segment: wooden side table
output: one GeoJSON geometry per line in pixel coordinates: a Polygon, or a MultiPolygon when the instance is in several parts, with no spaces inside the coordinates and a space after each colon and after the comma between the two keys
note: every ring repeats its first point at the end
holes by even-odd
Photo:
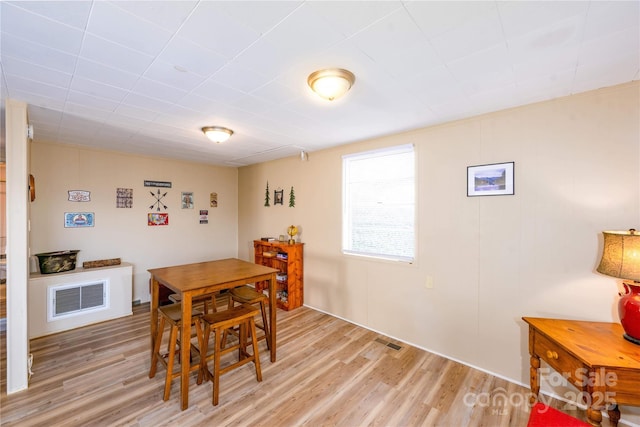
{"type": "Polygon", "coordinates": [[[623,329],[619,324],[611,323],[578,321],[555,319],[522,317],[529,327],[530,379],[533,402],[537,399],[540,387],[538,372],[541,359],[566,378],[572,384],[580,390],[587,406],[587,415],[590,423],[598,427],[602,420],[601,410],[607,409],[611,425],[616,426],[620,417],[619,405],[640,406],[640,347],[623,339],[623,329]]]}

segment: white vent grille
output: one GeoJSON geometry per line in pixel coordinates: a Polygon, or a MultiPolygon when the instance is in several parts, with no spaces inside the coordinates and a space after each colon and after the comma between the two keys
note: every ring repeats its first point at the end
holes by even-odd
{"type": "Polygon", "coordinates": [[[49,306],[48,315],[49,321],[63,317],[77,315],[108,308],[108,290],[109,292],[108,279],[88,283],[69,285],[64,285],[49,287],[49,306]]]}

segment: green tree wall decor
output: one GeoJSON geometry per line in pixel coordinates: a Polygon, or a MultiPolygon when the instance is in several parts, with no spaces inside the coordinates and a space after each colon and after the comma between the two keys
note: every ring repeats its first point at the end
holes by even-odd
{"type": "Polygon", "coordinates": [[[295,207],[295,198],[294,189],[292,185],[289,196],[289,207],[295,207]]]}
{"type": "Polygon", "coordinates": [[[265,207],[269,207],[270,206],[270,202],[269,187],[268,181],[267,181],[265,193],[265,201],[264,205],[265,207]]]}

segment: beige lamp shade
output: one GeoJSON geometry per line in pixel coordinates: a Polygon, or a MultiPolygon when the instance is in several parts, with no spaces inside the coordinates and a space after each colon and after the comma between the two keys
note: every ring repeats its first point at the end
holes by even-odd
{"type": "Polygon", "coordinates": [[[323,69],[310,74],[307,81],[313,91],[323,98],[331,101],[342,96],[351,88],[355,81],[355,75],[346,69],[323,69]]]}
{"type": "Polygon", "coordinates": [[[201,128],[203,132],[212,142],[218,143],[225,142],[233,134],[232,130],[227,128],[216,126],[209,126],[201,128]]]}
{"type": "Polygon", "coordinates": [[[632,229],[628,231],[604,231],[604,244],[602,257],[599,265],[596,270],[603,274],[619,278],[640,281],[640,234],[636,234],[636,230],[632,229]]]}

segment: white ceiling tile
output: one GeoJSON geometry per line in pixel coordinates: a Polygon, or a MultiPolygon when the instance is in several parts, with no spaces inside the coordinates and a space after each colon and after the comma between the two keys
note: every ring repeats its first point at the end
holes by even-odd
{"type": "Polygon", "coordinates": [[[163,48],[172,36],[172,33],[162,28],[157,25],[131,14],[116,6],[117,3],[112,3],[104,1],[98,1],[93,3],[93,10],[90,17],[87,29],[88,33],[93,34],[116,43],[130,47],[132,49],[151,55],[157,55],[163,48]]]}
{"type": "Polygon", "coordinates": [[[84,29],[86,25],[91,8],[93,2],[84,1],[13,1],[9,3],[38,15],[40,15],[78,29],[84,29]]]}
{"type": "Polygon", "coordinates": [[[233,102],[233,106],[243,111],[252,112],[250,113],[259,114],[268,110],[273,107],[274,103],[251,95],[245,95],[233,102]]]}
{"type": "MultiPolygon", "coordinates": [[[[64,108],[64,96],[55,91],[59,88],[54,88],[50,86],[35,84],[37,85],[29,85],[26,91],[18,88],[13,88],[8,91],[9,98],[18,99],[26,102],[30,105],[35,105],[55,111],[62,111],[64,108]]],[[[18,86],[12,82],[11,82],[11,86],[18,86]]]]}
{"type": "Polygon", "coordinates": [[[270,81],[268,77],[263,75],[258,72],[234,64],[230,64],[217,72],[212,80],[220,84],[245,93],[249,93],[270,81]]]}
{"type": "Polygon", "coordinates": [[[400,9],[378,21],[352,37],[350,41],[373,60],[387,66],[392,67],[388,62],[393,62],[395,58],[402,58],[403,54],[415,57],[418,52],[423,51],[427,62],[435,63],[436,52],[429,46],[421,31],[404,9],[400,9]]]}
{"type": "Polygon", "coordinates": [[[561,55],[564,55],[571,58],[575,58],[578,47],[579,47],[584,26],[584,20],[578,17],[574,17],[563,20],[554,22],[554,23],[510,39],[507,42],[511,59],[515,64],[525,61],[529,62],[533,60],[545,61],[548,58],[556,58],[561,55]]]}
{"type": "Polygon", "coordinates": [[[478,112],[486,112],[506,109],[517,105],[516,88],[515,82],[504,85],[491,87],[483,87],[484,90],[477,90],[468,96],[471,103],[476,106],[478,112]]]}
{"type": "Polygon", "coordinates": [[[594,38],[599,38],[604,37],[610,34],[626,30],[634,30],[636,39],[640,38],[639,28],[640,14],[640,2],[636,1],[594,1],[590,2],[584,31],[583,40],[588,41],[594,38]]]}
{"type": "Polygon", "coordinates": [[[161,27],[169,31],[174,31],[178,29],[190,15],[194,10],[198,2],[194,1],[181,0],[177,1],[170,0],[156,1],[130,1],[120,1],[114,2],[117,6],[142,19],[152,22],[161,27]]]}
{"type": "Polygon", "coordinates": [[[477,115],[476,108],[473,103],[466,98],[467,97],[459,97],[450,99],[443,103],[430,105],[430,108],[439,120],[446,121],[451,121],[474,115],[477,115]]]}
{"type": "Polygon", "coordinates": [[[314,12],[325,19],[329,23],[346,36],[350,36],[357,33],[375,23],[390,14],[404,7],[401,1],[388,1],[370,2],[356,1],[344,2],[318,1],[307,4],[312,8],[314,12]]]}
{"type": "Polygon", "coordinates": [[[464,26],[458,26],[438,36],[431,38],[431,42],[445,62],[469,55],[479,50],[483,50],[496,45],[504,43],[502,28],[497,10],[490,9],[485,12],[466,22],[464,26]]]}
{"type": "Polygon", "coordinates": [[[187,91],[191,91],[204,81],[206,78],[188,71],[184,72],[176,69],[173,64],[155,60],[145,72],[143,76],[149,79],[157,81],[163,84],[187,91]]]}
{"type": "Polygon", "coordinates": [[[65,116],[69,115],[75,115],[81,117],[86,117],[92,120],[103,120],[109,117],[112,112],[101,108],[94,108],[87,105],[83,103],[79,104],[72,102],[67,102],[65,105],[65,116]]]}
{"type": "Polygon", "coordinates": [[[207,77],[219,70],[225,63],[225,58],[208,49],[203,48],[188,40],[180,37],[174,37],[168,44],[158,58],[157,60],[172,64],[188,71],[202,76],[207,77]]]}
{"type": "Polygon", "coordinates": [[[462,92],[458,86],[457,82],[448,68],[444,66],[440,66],[432,69],[426,70],[410,79],[405,79],[401,84],[414,93],[420,99],[428,105],[435,104],[441,104],[453,98],[457,98],[461,96],[462,92]]]}
{"type": "Polygon", "coordinates": [[[517,82],[521,82],[535,79],[542,86],[548,85],[541,82],[547,77],[551,77],[561,72],[565,72],[570,69],[574,74],[578,63],[578,57],[577,52],[569,52],[563,49],[554,49],[542,56],[520,57],[520,62],[513,64],[514,75],[517,82]]]}
{"type": "Polygon", "coordinates": [[[74,70],[76,62],[76,55],[70,54],[57,50],[8,34],[3,33],[0,38],[0,50],[3,61],[7,58],[15,58],[35,65],[44,64],[51,69],[71,74],[74,70]]]}
{"type": "Polygon", "coordinates": [[[108,119],[107,122],[122,122],[129,121],[135,123],[140,120],[145,121],[153,121],[157,117],[158,113],[154,111],[133,106],[129,104],[121,104],[108,119]]]}
{"type": "Polygon", "coordinates": [[[48,109],[36,106],[29,107],[29,121],[36,120],[44,125],[53,127],[58,125],[62,118],[63,113],[59,110],[48,109]]]}
{"type": "MultiPolygon", "coordinates": [[[[181,100],[177,102],[177,105],[205,114],[209,114],[222,111],[227,108],[227,104],[213,99],[204,97],[197,93],[192,92],[184,96],[181,100]]],[[[239,93],[238,97],[242,95],[239,93]]]]}
{"type": "Polygon", "coordinates": [[[157,130],[159,125],[172,128],[166,134],[174,137],[181,136],[188,133],[184,129],[190,129],[194,132],[196,131],[200,132],[200,135],[204,137],[204,133],[201,133],[201,128],[205,126],[201,124],[205,119],[197,113],[189,111],[188,116],[180,116],[174,113],[166,114],[161,113],[154,119],[153,126],[149,126],[148,129],[152,129],[154,126],[157,130]]]}
{"type": "Polygon", "coordinates": [[[130,92],[127,90],[102,83],[76,74],[73,79],[71,86],[72,90],[92,96],[103,98],[114,101],[119,102],[130,92]]]}
{"type": "Polygon", "coordinates": [[[264,36],[267,41],[272,45],[296,55],[306,57],[317,53],[324,50],[345,38],[345,36],[328,24],[328,22],[321,16],[317,15],[309,5],[306,3],[291,13],[288,18],[280,23],[264,36]]]}
{"type": "Polygon", "coordinates": [[[513,72],[509,58],[509,53],[505,45],[498,45],[491,48],[475,53],[447,63],[447,67],[457,81],[461,83],[468,82],[477,82],[479,86],[489,84],[494,85],[492,80],[497,79],[499,85],[505,85],[513,83],[514,79],[513,72]]]}
{"type": "Polygon", "coordinates": [[[298,98],[299,96],[298,91],[274,81],[271,81],[252,92],[252,95],[263,99],[275,104],[286,104],[298,98]]]}
{"type": "Polygon", "coordinates": [[[495,9],[495,3],[491,1],[413,1],[405,4],[406,8],[422,31],[429,39],[443,34],[453,29],[467,25],[468,22],[472,22],[476,17],[481,16],[495,9]]]}
{"type": "Polygon", "coordinates": [[[609,63],[621,56],[627,56],[629,52],[637,52],[636,58],[640,58],[640,33],[638,28],[628,28],[623,30],[594,39],[591,39],[582,44],[580,48],[578,63],[579,66],[603,63],[609,63]]]}
{"type": "Polygon", "coordinates": [[[615,85],[620,81],[627,81],[635,76],[640,65],[640,62],[637,55],[625,55],[608,61],[588,64],[578,66],[574,86],[574,92],[581,92],[586,90],[590,87],[606,87],[615,85]]]}
{"type": "MultiPolygon", "coordinates": [[[[71,90],[68,94],[67,103],[72,103],[81,106],[85,106],[89,108],[110,111],[114,111],[120,103],[112,100],[111,100],[90,95],[86,93],[71,90]]],[[[65,111],[68,111],[65,107],[65,111]]]]}
{"type": "Polygon", "coordinates": [[[207,140],[205,136],[200,130],[199,134],[195,131],[198,129],[194,127],[193,132],[185,132],[185,122],[176,120],[175,116],[169,115],[159,115],[151,126],[145,129],[145,134],[155,138],[162,139],[174,143],[178,139],[186,144],[194,144],[201,143],[207,140]],[[194,141],[194,137],[199,140],[194,141]]]}
{"type": "Polygon", "coordinates": [[[158,1],[34,3],[0,1],[0,87],[2,94],[28,103],[30,118],[41,126],[35,138],[165,157],[227,165],[242,165],[296,153],[301,146],[315,150],[414,129],[511,106],[540,101],[640,79],[640,29],[639,2],[491,1],[361,1],[341,2],[267,1],[158,1]],[[347,95],[330,103],[312,92],[305,81],[312,71],[330,67],[347,68],[356,74],[356,82],[347,95]],[[200,127],[219,123],[235,130],[232,144],[207,144],[200,127]],[[71,75],[71,91],[57,86],[65,84],[64,73],[71,75]]]}
{"type": "Polygon", "coordinates": [[[158,113],[159,112],[169,112],[173,108],[179,108],[170,102],[163,101],[156,98],[146,96],[136,93],[129,93],[122,102],[122,104],[133,107],[140,108],[158,113]]]}
{"type": "Polygon", "coordinates": [[[287,0],[281,1],[273,1],[247,0],[245,1],[236,1],[218,2],[218,6],[230,17],[236,22],[240,22],[248,28],[252,29],[255,34],[262,34],[266,33],[273,27],[288,16],[304,2],[302,1],[287,0]]]}
{"type": "MultiPolygon", "coordinates": [[[[2,33],[10,34],[38,44],[65,52],[75,54],[79,52],[83,36],[82,31],[29,12],[12,4],[2,3],[2,33]]],[[[22,1],[16,4],[22,5],[22,1]]]]}
{"type": "Polygon", "coordinates": [[[128,106],[120,105],[117,111],[113,113],[105,120],[104,124],[112,129],[114,133],[120,133],[123,138],[128,138],[133,134],[137,133],[146,126],[153,123],[153,120],[159,115],[156,113],[150,112],[133,108],[128,106]]]}
{"type": "Polygon", "coordinates": [[[398,49],[387,53],[387,59],[380,62],[380,66],[389,72],[393,76],[397,78],[405,78],[442,65],[442,62],[436,52],[426,43],[421,45],[415,45],[409,48],[398,49]]]}
{"type": "Polygon", "coordinates": [[[242,23],[241,21],[237,21],[226,13],[224,2],[206,1],[199,3],[195,11],[188,19],[178,32],[178,36],[183,37],[201,46],[205,47],[222,55],[229,59],[234,57],[249,45],[260,37],[260,34],[242,23]]]}
{"type": "Polygon", "coordinates": [[[59,86],[48,84],[43,82],[25,78],[21,76],[5,73],[5,79],[9,88],[9,95],[13,95],[14,90],[54,99],[65,100],[68,89],[59,86]]]}
{"type": "Polygon", "coordinates": [[[512,1],[508,2],[497,2],[500,14],[503,29],[507,38],[517,37],[532,31],[536,31],[544,30],[545,27],[554,27],[558,21],[564,21],[571,18],[584,18],[590,5],[598,2],[582,1],[558,1],[551,5],[549,2],[539,1],[512,1]]]}
{"type": "Polygon", "coordinates": [[[72,74],[62,72],[40,66],[9,57],[3,57],[3,66],[5,74],[19,76],[22,78],[28,79],[55,86],[67,89],[70,85],[72,74]]]}
{"type": "Polygon", "coordinates": [[[110,41],[101,38],[91,34],[87,34],[83,42],[80,55],[85,59],[128,72],[139,74],[144,72],[152,62],[154,57],[110,41]]]}
{"type": "Polygon", "coordinates": [[[80,58],[78,61],[76,71],[76,75],[108,85],[124,89],[130,89],[134,86],[138,79],[138,75],[130,73],[80,58]]]}
{"type": "MultiPolygon", "coordinates": [[[[263,75],[269,78],[275,78],[288,69],[296,64],[300,62],[300,56],[275,44],[263,38],[254,43],[236,57],[233,64],[252,70],[257,70],[263,75]]],[[[324,58],[324,56],[318,58],[324,58]]]]}
{"type": "Polygon", "coordinates": [[[35,106],[50,109],[56,111],[62,111],[65,103],[64,97],[60,96],[56,96],[49,91],[45,90],[41,90],[41,85],[25,85],[26,90],[22,90],[19,84],[14,84],[14,82],[10,82],[7,84],[12,86],[5,94],[8,98],[17,99],[26,102],[30,107],[35,106]]]}
{"type": "Polygon", "coordinates": [[[524,99],[529,103],[538,102],[547,99],[553,99],[571,94],[575,78],[575,67],[564,69],[559,69],[551,73],[541,73],[529,75],[525,80],[522,74],[520,74],[515,90],[519,99],[524,99]]]}
{"type": "Polygon", "coordinates": [[[161,83],[151,80],[142,77],[136,84],[132,90],[132,92],[152,98],[159,99],[172,103],[177,102],[185,96],[188,92],[184,90],[165,85],[161,83]]]}

